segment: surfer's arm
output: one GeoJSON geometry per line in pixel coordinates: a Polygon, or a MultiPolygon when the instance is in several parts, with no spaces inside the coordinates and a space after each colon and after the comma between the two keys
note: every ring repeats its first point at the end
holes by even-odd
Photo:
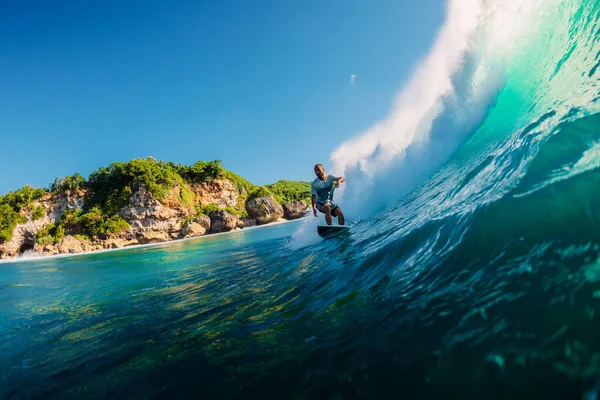
{"type": "Polygon", "coordinates": [[[345,180],[346,179],[342,176],[343,177],[335,177],[334,179],[336,187],[336,188],[339,187],[339,184],[344,182],[345,180]]]}
{"type": "Polygon", "coordinates": [[[313,213],[316,217],[317,216],[316,201],[316,194],[312,194],[311,201],[312,199],[312,207],[313,213]]]}

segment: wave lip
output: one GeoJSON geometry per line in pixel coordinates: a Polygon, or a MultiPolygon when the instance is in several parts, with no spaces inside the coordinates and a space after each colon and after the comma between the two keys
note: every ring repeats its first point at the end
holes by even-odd
{"type": "Polygon", "coordinates": [[[600,49],[594,26],[598,21],[598,11],[591,2],[547,0],[523,0],[510,2],[490,0],[450,0],[447,5],[446,19],[429,53],[416,67],[406,86],[401,89],[389,115],[358,136],[348,140],[335,149],[330,156],[335,174],[347,176],[348,181],[339,191],[339,200],[343,200],[347,214],[363,218],[375,214],[412,190],[441,168],[466,141],[474,137],[489,137],[476,151],[480,152],[494,139],[504,140],[551,110],[556,110],[556,123],[575,106],[590,113],[600,97],[600,91],[597,76],[600,72],[600,49]]]}
{"type": "MultiPolygon", "coordinates": [[[[383,184],[387,193],[385,197],[394,199],[408,188],[405,184],[402,191],[395,190],[390,195],[389,186],[384,184],[390,170],[398,171],[398,163],[408,158],[420,155],[426,158],[440,159],[448,155],[438,156],[444,149],[433,149],[427,152],[426,147],[433,137],[438,135],[435,131],[436,120],[444,119],[444,125],[450,122],[463,128],[467,125],[455,108],[469,96],[462,88],[456,88],[456,79],[472,80],[476,76],[462,77],[456,76],[464,66],[465,57],[472,48],[473,43],[471,39],[481,21],[483,10],[482,2],[476,0],[452,1],[448,3],[446,21],[440,30],[430,52],[417,66],[407,85],[400,91],[393,109],[386,119],[376,124],[358,137],[348,140],[332,152],[330,159],[334,162],[333,173],[347,175],[349,188],[340,190],[340,197],[344,197],[348,207],[354,213],[358,213],[366,202],[378,197],[379,191],[374,195],[366,195],[372,190],[383,184]],[[452,117],[441,118],[447,109],[451,109],[452,117]]],[[[461,135],[454,140],[441,136],[436,137],[446,142],[459,141],[461,135]]],[[[469,72],[481,74],[476,66],[472,66],[469,72]]],[[[451,136],[448,127],[438,127],[438,131],[444,130],[451,136]]],[[[419,169],[412,163],[409,168],[419,169]]],[[[425,168],[430,173],[431,168],[425,168]]],[[[477,60],[471,59],[471,63],[477,60]]]]}

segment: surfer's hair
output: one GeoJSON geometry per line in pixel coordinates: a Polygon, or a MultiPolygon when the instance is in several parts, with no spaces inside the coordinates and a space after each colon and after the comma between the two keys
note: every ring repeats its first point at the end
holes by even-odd
{"type": "Polygon", "coordinates": [[[315,165],[314,168],[315,169],[319,166],[323,167],[323,165],[319,163],[315,165]]]}

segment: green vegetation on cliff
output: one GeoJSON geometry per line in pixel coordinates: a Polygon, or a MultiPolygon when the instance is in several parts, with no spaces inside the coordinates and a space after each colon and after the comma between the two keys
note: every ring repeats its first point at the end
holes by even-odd
{"type": "Polygon", "coordinates": [[[195,183],[197,184],[214,179],[221,178],[225,175],[225,170],[222,166],[220,160],[216,160],[211,162],[201,161],[197,162],[191,166],[186,166],[178,164],[168,163],[183,179],[189,183],[195,183]]]}
{"type": "Polygon", "coordinates": [[[40,212],[38,207],[32,208],[32,203],[45,195],[47,191],[26,185],[16,191],[10,192],[3,196],[0,196],[0,242],[8,241],[12,239],[13,231],[18,223],[25,223],[28,218],[22,214],[26,211],[32,211],[34,220],[43,216],[43,207],[40,212]]]}
{"type": "MultiPolygon", "coordinates": [[[[144,184],[153,195],[160,200],[164,199],[171,189],[177,185],[183,187],[185,182],[172,163],[167,163],[150,159],[135,159],[128,162],[116,162],[107,167],[102,167],[91,173],[86,185],[92,192],[86,203],[89,209],[98,205],[106,215],[114,215],[123,207],[128,205],[131,196],[137,189],[137,185],[144,184]]],[[[190,193],[182,193],[182,198],[187,197],[187,201],[192,197],[190,193]]]]}
{"type": "Polygon", "coordinates": [[[120,209],[130,204],[130,199],[142,184],[146,186],[149,192],[159,200],[164,200],[168,195],[170,200],[176,192],[181,203],[186,205],[198,215],[207,215],[220,209],[213,203],[203,209],[197,201],[191,186],[215,179],[226,179],[232,182],[239,196],[239,200],[235,207],[225,207],[225,211],[242,216],[246,216],[245,203],[246,199],[272,195],[281,204],[289,201],[302,200],[310,202],[310,183],[283,180],[267,186],[257,186],[238,175],[223,168],[221,161],[199,161],[190,166],[160,161],[150,157],[146,159],[134,159],[127,162],[115,162],[106,167],[101,167],[91,173],[87,180],[79,173],[56,180],[46,189],[39,189],[28,186],[0,197],[0,243],[10,240],[17,224],[27,222],[29,212],[33,221],[45,217],[44,207],[32,205],[37,200],[49,193],[55,196],[75,192],[84,197],[83,209],[66,209],[56,223],[47,227],[38,233],[38,243],[50,244],[57,243],[67,234],[83,234],[91,238],[130,229],[129,224],[117,214],[120,209]]]}
{"type": "Polygon", "coordinates": [[[86,186],[86,181],[84,177],[78,173],[59,179],[57,178],[49,187],[50,191],[54,193],[82,189],[86,186]]]}
{"type": "Polygon", "coordinates": [[[278,201],[283,204],[293,201],[299,201],[304,200],[307,204],[311,204],[311,183],[307,182],[297,181],[281,180],[273,184],[266,186],[275,196],[278,201]]]}
{"type": "Polygon", "coordinates": [[[253,199],[257,198],[264,197],[274,196],[274,193],[268,188],[264,186],[259,186],[261,187],[257,187],[249,193],[249,199],[253,199]]]}
{"type": "Polygon", "coordinates": [[[311,201],[311,186],[310,182],[281,180],[273,184],[257,187],[256,187],[250,192],[249,197],[251,199],[255,198],[273,196],[278,203],[283,204],[294,201],[299,201],[303,200],[309,205],[311,201]]]}

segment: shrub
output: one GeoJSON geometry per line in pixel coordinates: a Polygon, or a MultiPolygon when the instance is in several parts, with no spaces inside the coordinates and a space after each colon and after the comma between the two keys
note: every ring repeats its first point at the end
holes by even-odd
{"type": "Polygon", "coordinates": [[[245,179],[238,175],[230,171],[225,170],[223,177],[226,179],[230,180],[233,184],[238,194],[249,193],[257,188],[257,186],[251,183],[245,179]]]}
{"type": "Polygon", "coordinates": [[[44,189],[34,188],[28,185],[27,185],[15,191],[8,193],[0,199],[0,204],[6,204],[10,206],[14,211],[18,212],[30,205],[34,201],[39,199],[47,193],[44,189]]]}
{"type": "Polygon", "coordinates": [[[33,208],[32,213],[32,220],[34,220],[34,221],[44,217],[45,215],[45,211],[43,207],[41,206],[37,206],[33,208]]]}
{"type": "Polygon", "coordinates": [[[253,199],[257,198],[264,197],[274,196],[274,193],[270,191],[267,187],[264,186],[260,186],[253,190],[249,195],[249,199],[253,199]]]}
{"type": "Polygon", "coordinates": [[[203,212],[205,215],[209,215],[213,213],[215,213],[219,211],[219,207],[216,205],[212,203],[211,203],[204,207],[203,212]]]}
{"type": "Polygon", "coordinates": [[[48,192],[44,190],[27,185],[15,191],[10,192],[3,196],[0,196],[0,243],[12,240],[13,232],[17,224],[22,223],[26,223],[28,219],[26,215],[20,215],[21,210],[29,208],[32,202],[39,199],[48,192]]]}
{"type": "Polygon", "coordinates": [[[13,232],[17,224],[19,218],[19,214],[8,204],[0,204],[0,243],[3,242],[10,241],[12,238],[13,232]]]}
{"type": "Polygon", "coordinates": [[[63,226],[61,225],[59,225],[56,229],[54,236],[54,243],[56,244],[60,242],[65,236],[65,231],[63,226]]]}
{"type": "Polygon", "coordinates": [[[266,186],[275,196],[278,201],[283,204],[292,201],[298,201],[303,200],[309,204],[311,200],[311,182],[302,182],[283,180],[281,180],[273,184],[266,186]]]}
{"type": "Polygon", "coordinates": [[[39,237],[36,241],[38,245],[43,246],[50,245],[54,244],[54,237],[50,235],[44,235],[46,236],[39,237]]]}
{"type": "Polygon", "coordinates": [[[65,227],[74,227],[77,225],[81,224],[80,218],[83,213],[82,209],[65,209],[61,215],[59,221],[59,225],[65,227]]]}
{"type": "Polygon", "coordinates": [[[200,203],[195,203],[194,207],[195,207],[196,212],[196,216],[202,216],[206,215],[203,208],[202,207],[200,203]]]}
{"type": "Polygon", "coordinates": [[[56,226],[53,224],[48,224],[37,232],[36,236],[36,240],[37,244],[44,246],[46,245],[59,243],[65,235],[64,229],[62,225],[56,226]]]}
{"type": "Polygon", "coordinates": [[[221,159],[208,162],[204,161],[199,161],[190,166],[173,165],[175,169],[184,180],[190,183],[197,183],[195,184],[214,179],[224,177],[225,171],[221,164],[221,159]]]}
{"type": "Polygon", "coordinates": [[[237,215],[243,217],[247,217],[248,215],[247,211],[244,209],[245,210],[240,210],[230,206],[228,206],[222,209],[230,214],[237,215]]]}
{"type": "Polygon", "coordinates": [[[62,191],[69,191],[84,188],[87,183],[84,177],[78,173],[73,174],[75,175],[68,176],[61,179],[57,178],[55,180],[50,186],[50,192],[56,193],[62,191]]]}
{"type": "Polygon", "coordinates": [[[67,214],[66,218],[61,218],[61,222],[59,226],[66,227],[75,232],[81,232],[86,234],[90,239],[96,236],[103,236],[109,233],[118,233],[122,231],[130,229],[130,225],[125,220],[119,216],[115,215],[111,217],[106,216],[99,207],[95,206],[90,211],[82,214],[80,211],[67,214]]]}
{"type": "Polygon", "coordinates": [[[221,178],[230,180],[233,184],[238,194],[247,193],[256,188],[256,186],[240,176],[223,168],[221,160],[216,160],[208,162],[204,161],[199,161],[190,166],[183,166],[179,164],[168,163],[174,170],[178,172],[185,182],[193,184],[199,184],[214,179],[221,178]]]}
{"type": "Polygon", "coordinates": [[[102,234],[105,230],[103,213],[99,207],[95,205],[90,211],[75,218],[73,221],[76,224],[80,224],[85,232],[91,237],[96,236],[102,234]]]}
{"type": "Polygon", "coordinates": [[[129,223],[119,216],[113,216],[106,221],[105,226],[105,232],[117,234],[118,233],[131,229],[129,223]]]}
{"type": "Polygon", "coordinates": [[[88,208],[99,204],[106,215],[114,215],[123,207],[129,204],[129,200],[136,188],[136,183],[143,183],[154,196],[161,200],[176,183],[184,184],[183,180],[171,163],[157,161],[152,158],[146,159],[135,159],[125,163],[119,162],[111,164],[108,168],[102,167],[92,173],[89,178],[88,185],[93,194],[88,202],[88,208]]]}
{"type": "Polygon", "coordinates": [[[196,198],[194,193],[188,186],[188,185],[183,184],[180,188],[180,198],[183,203],[187,205],[191,208],[194,208],[196,204],[196,198]]]}

